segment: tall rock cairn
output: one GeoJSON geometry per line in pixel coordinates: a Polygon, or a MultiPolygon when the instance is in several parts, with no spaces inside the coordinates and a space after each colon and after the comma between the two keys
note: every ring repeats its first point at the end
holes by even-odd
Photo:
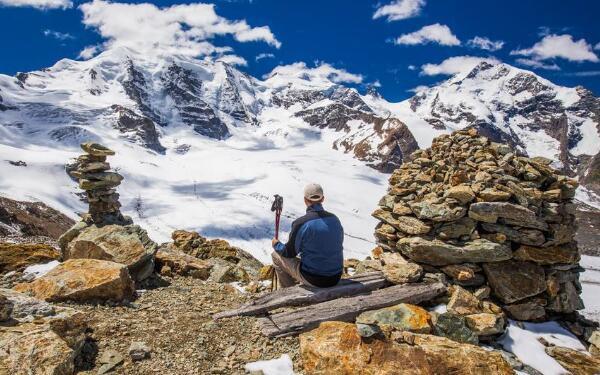
{"type": "Polygon", "coordinates": [[[372,215],[380,221],[374,233],[383,252],[399,252],[411,264],[419,264],[427,273],[445,273],[449,282],[480,293],[491,290],[491,298],[500,305],[510,317],[520,320],[544,320],[583,309],[579,279],[579,253],[574,238],[575,228],[573,199],[578,182],[560,174],[550,166],[551,161],[544,158],[528,158],[517,155],[506,145],[491,142],[472,128],[434,139],[431,149],[414,151],[411,158],[391,175],[388,193],[379,201],[379,207],[372,215]]]}
{"type": "Polygon", "coordinates": [[[124,177],[115,172],[110,171],[111,167],[106,161],[107,157],[115,154],[115,152],[106,147],[99,144],[90,142],[81,144],[81,148],[85,151],[85,154],[78,157],[72,168],[68,169],[68,174],[72,177],[78,180],[79,186],[86,194],[89,205],[89,212],[83,216],[83,220],[88,224],[95,224],[99,225],[110,224],[116,224],[127,225],[132,223],[131,219],[122,215],[120,209],[119,195],[116,191],[117,186],[119,186],[124,177]]]}

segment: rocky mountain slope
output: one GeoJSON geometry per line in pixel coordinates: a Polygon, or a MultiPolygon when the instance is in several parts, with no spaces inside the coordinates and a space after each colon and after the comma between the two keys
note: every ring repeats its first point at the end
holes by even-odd
{"type": "MultiPolygon", "coordinates": [[[[61,60],[48,69],[10,76],[0,75],[0,175],[0,192],[14,199],[43,201],[73,217],[84,208],[63,167],[77,152],[82,141],[99,141],[118,152],[114,165],[127,171],[121,199],[124,213],[136,217],[158,240],[165,240],[173,228],[201,229],[208,236],[222,237],[267,258],[264,241],[272,235],[272,221],[268,207],[270,195],[284,192],[289,198],[297,196],[304,182],[318,180],[339,196],[328,195],[329,208],[339,213],[345,223],[348,254],[364,256],[373,245],[370,220],[364,217],[376,204],[372,197],[382,196],[387,176],[379,172],[391,172],[415,149],[428,147],[435,136],[472,125],[494,140],[505,140],[530,156],[546,156],[570,174],[579,174],[583,188],[577,195],[593,202],[598,191],[600,100],[583,88],[562,88],[532,73],[505,64],[491,65],[483,63],[401,103],[390,103],[372,89],[365,94],[336,82],[336,77],[322,77],[276,69],[263,79],[254,78],[223,62],[200,61],[180,56],[148,57],[125,48],[111,49],[87,61],[61,60]]],[[[285,228],[303,210],[302,203],[286,198],[285,228]]]]}

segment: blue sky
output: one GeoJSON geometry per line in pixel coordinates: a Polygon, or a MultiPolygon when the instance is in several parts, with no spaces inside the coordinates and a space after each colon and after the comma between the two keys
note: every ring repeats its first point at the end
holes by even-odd
{"type": "MultiPolygon", "coordinates": [[[[252,32],[243,37],[239,32],[214,33],[205,37],[213,47],[228,46],[234,50],[228,53],[244,59],[245,65],[238,68],[260,78],[278,65],[304,62],[309,66],[326,63],[360,77],[360,88],[376,82],[382,86],[377,89],[389,100],[398,101],[412,96],[409,90],[421,85],[430,85],[445,79],[456,67],[470,62],[464,56],[492,58],[534,71],[556,83],[569,86],[582,85],[600,95],[600,1],[522,0],[518,1],[430,0],[340,1],[310,0],[296,1],[241,0],[237,1],[214,1],[214,11],[225,20],[236,21],[245,20],[252,32]],[[443,65],[438,65],[451,57],[457,57],[443,65]]],[[[0,73],[12,75],[19,71],[28,71],[50,66],[63,57],[75,59],[85,47],[94,46],[96,52],[122,40],[131,41],[126,36],[100,32],[98,26],[122,22],[135,25],[138,13],[134,8],[116,21],[108,10],[86,26],[83,22],[82,2],[66,0],[0,0],[0,73]]],[[[158,10],[177,4],[192,4],[167,1],[155,1],[158,10]]],[[[188,30],[184,20],[182,30],[188,30]]]]}

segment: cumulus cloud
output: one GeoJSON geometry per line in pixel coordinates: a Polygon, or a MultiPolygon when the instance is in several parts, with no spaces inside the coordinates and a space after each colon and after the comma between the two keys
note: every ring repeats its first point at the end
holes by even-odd
{"type": "Polygon", "coordinates": [[[530,48],[511,51],[511,55],[518,55],[530,57],[533,60],[539,61],[557,58],[562,58],[570,61],[579,62],[587,61],[594,62],[600,61],[598,57],[592,50],[592,46],[584,39],[575,41],[571,35],[567,34],[559,35],[551,34],[545,36],[530,48]]]}
{"type": "Polygon", "coordinates": [[[275,56],[274,54],[270,53],[260,53],[255,57],[255,61],[258,61],[263,59],[274,58],[275,56]]]}
{"type": "Polygon", "coordinates": [[[224,55],[220,57],[216,60],[219,61],[224,62],[231,65],[236,65],[245,66],[247,65],[247,61],[242,57],[235,55],[224,55]]]}
{"type": "Polygon", "coordinates": [[[153,4],[147,3],[130,4],[126,3],[114,3],[102,0],[95,0],[83,4],[79,7],[84,14],[83,23],[87,26],[95,29],[106,40],[101,48],[128,47],[138,51],[148,52],[179,54],[194,56],[207,56],[213,54],[222,54],[225,49],[213,45],[209,40],[217,36],[229,35],[239,42],[246,42],[257,41],[264,42],[278,49],[282,45],[267,26],[257,27],[250,27],[245,20],[238,20],[232,21],[220,16],[215,12],[214,4],[191,3],[160,8],[153,4]]]}
{"type": "Polygon", "coordinates": [[[384,17],[387,17],[388,22],[411,18],[419,15],[425,5],[425,0],[397,0],[385,5],[378,7],[373,15],[373,19],[384,17]]]}
{"type": "Polygon", "coordinates": [[[101,46],[97,45],[89,45],[91,46],[87,46],[79,53],[78,58],[86,60],[91,58],[101,51],[101,46]]]}
{"type": "Polygon", "coordinates": [[[471,39],[466,43],[469,47],[481,49],[489,51],[496,51],[501,50],[505,43],[504,41],[493,41],[486,37],[475,36],[475,37],[471,39]]]}
{"type": "Polygon", "coordinates": [[[560,70],[560,67],[555,63],[546,63],[542,61],[531,59],[523,58],[519,58],[515,60],[518,64],[526,66],[533,68],[549,70],[560,70]]]}
{"type": "Polygon", "coordinates": [[[275,85],[284,85],[297,83],[304,84],[309,83],[315,85],[327,85],[331,83],[349,83],[358,84],[362,83],[364,78],[362,75],[350,73],[343,69],[338,69],[327,63],[319,63],[313,68],[309,67],[303,62],[298,62],[288,65],[281,65],[276,67],[268,74],[263,77],[275,85]]]}
{"type": "Polygon", "coordinates": [[[465,71],[470,70],[483,61],[485,61],[491,64],[496,64],[501,62],[497,59],[493,57],[486,58],[471,56],[455,56],[447,59],[438,64],[425,64],[421,66],[421,75],[433,76],[436,75],[453,75],[465,71]]]}
{"type": "Polygon", "coordinates": [[[419,30],[411,33],[402,35],[395,40],[395,44],[404,45],[414,45],[432,43],[448,46],[457,46],[461,44],[460,40],[454,35],[448,26],[437,23],[431,25],[425,26],[419,30]]]}
{"type": "Polygon", "coordinates": [[[71,8],[73,5],[72,1],[68,0],[0,0],[0,6],[11,7],[31,7],[39,9],[64,9],[71,8]]]}
{"type": "Polygon", "coordinates": [[[407,92],[411,92],[416,94],[427,90],[428,88],[429,90],[429,86],[423,85],[419,85],[415,87],[407,90],[407,92]]]}

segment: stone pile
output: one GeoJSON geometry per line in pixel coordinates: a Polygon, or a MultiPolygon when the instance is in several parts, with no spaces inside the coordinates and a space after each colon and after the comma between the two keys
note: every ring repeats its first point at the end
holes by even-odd
{"type": "Polygon", "coordinates": [[[119,194],[115,191],[123,179],[123,176],[110,170],[110,164],[106,161],[108,156],[113,156],[115,152],[99,144],[90,142],[81,144],[81,148],[85,151],[85,154],[78,157],[75,162],[68,170],[68,174],[72,177],[78,180],[80,188],[85,191],[89,208],[88,214],[84,218],[85,222],[97,224],[131,224],[131,219],[123,216],[120,211],[119,194]]]}
{"type": "MultiPolygon", "coordinates": [[[[579,275],[582,270],[578,263],[580,258],[574,237],[575,231],[573,199],[578,182],[560,174],[550,166],[551,161],[540,157],[529,158],[518,155],[505,145],[491,142],[472,128],[434,139],[431,148],[414,152],[412,158],[391,174],[389,192],[380,200],[378,209],[372,215],[380,221],[375,231],[379,247],[374,253],[374,259],[357,267],[382,269],[391,281],[414,282],[426,277],[445,278],[453,287],[453,297],[456,311],[456,300],[470,301],[469,306],[478,305],[463,315],[486,313],[482,304],[500,305],[509,317],[519,320],[544,320],[575,312],[583,308],[579,275]],[[401,258],[390,261],[390,252],[401,258]]],[[[474,325],[476,317],[466,320],[474,325]]]]}

